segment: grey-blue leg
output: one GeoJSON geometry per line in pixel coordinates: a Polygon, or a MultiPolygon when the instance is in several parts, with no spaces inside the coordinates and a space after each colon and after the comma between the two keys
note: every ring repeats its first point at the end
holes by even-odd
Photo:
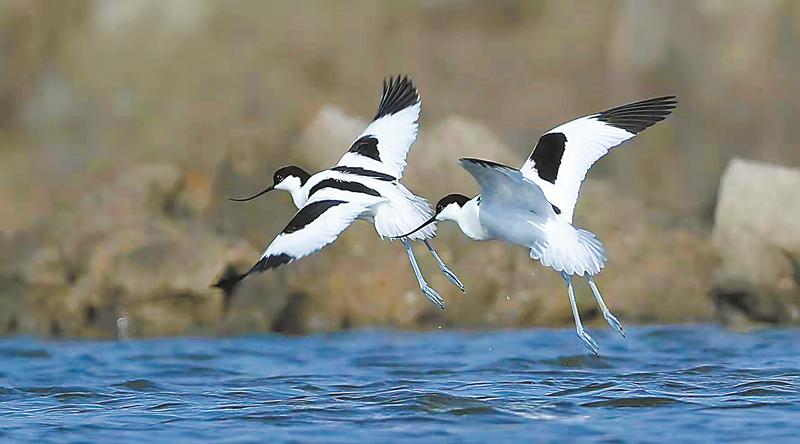
{"type": "Polygon", "coordinates": [[[576,327],[577,334],[584,344],[590,351],[599,356],[599,348],[594,339],[583,329],[574,295],[572,283],[572,276],[562,272],[562,276],[565,280],[567,284],[569,298],[571,306],[576,327]]]}
{"type": "Polygon", "coordinates": [[[409,242],[407,239],[403,238],[401,241],[407,252],[414,272],[421,290],[429,299],[432,302],[438,307],[443,310],[445,309],[444,301],[438,293],[434,289],[430,287],[424,279],[418,265],[409,242]]]}
{"type": "Polygon", "coordinates": [[[426,239],[424,242],[428,249],[431,254],[437,263],[440,269],[447,278],[463,292],[465,293],[465,287],[459,279],[447,266],[441,259],[438,254],[434,249],[430,241],[426,239]]]}
{"type": "Polygon", "coordinates": [[[610,311],[607,307],[602,298],[598,288],[593,280],[593,278],[591,275],[587,275],[587,280],[590,287],[599,306],[604,317],[609,325],[615,330],[623,337],[625,337],[625,334],[620,323],[614,315],[610,311]]]}

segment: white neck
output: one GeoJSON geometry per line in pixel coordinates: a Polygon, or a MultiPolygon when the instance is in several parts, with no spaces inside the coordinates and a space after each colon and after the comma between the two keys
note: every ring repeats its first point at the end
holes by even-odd
{"type": "Polygon", "coordinates": [[[301,182],[299,178],[291,176],[285,179],[275,187],[275,189],[290,192],[293,202],[297,208],[301,208],[306,203],[307,197],[301,186],[301,182]]]}
{"type": "Polygon", "coordinates": [[[467,202],[460,208],[453,204],[440,213],[438,219],[441,220],[450,220],[456,222],[463,233],[471,239],[480,241],[490,239],[489,235],[480,222],[479,215],[478,196],[467,202]]]}

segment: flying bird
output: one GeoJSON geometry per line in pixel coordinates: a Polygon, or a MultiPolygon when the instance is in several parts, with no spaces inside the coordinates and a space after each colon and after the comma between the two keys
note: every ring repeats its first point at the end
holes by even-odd
{"type": "Polygon", "coordinates": [[[312,175],[296,165],[283,167],[274,172],[272,185],[250,197],[230,200],[249,201],[275,189],[288,192],[299,210],[282,231],[269,245],[256,263],[247,273],[221,278],[214,286],[222,288],[230,288],[250,274],[275,268],[312,254],[335,241],[342,232],[356,220],[372,221],[380,238],[399,238],[407,253],[421,290],[437,307],[444,309],[444,302],[438,292],[427,284],[420,270],[411,246],[411,241],[422,240],[445,276],[463,292],[464,286],[455,274],[446,266],[432,246],[430,239],[435,236],[435,226],[429,226],[406,236],[400,236],[431,217],[433,212],[427,201],[408,190],[401,182],[407,155],[417,136],[421,101],[417,89],[409,78],[397,76],[384,81],[380,103],[372,121],[334,167],[312,175]]]}
{"type": "Polygon", "coordinates": [[[478,182],[481,194],[472,198],[459,194],[449,194],[437,203],[434,216],[404,236],[410,236],[438,221],[454,221],[465,235],[474,240],[501,240],[530,249],[530,257],[561,273],[566,285],[578,336],[587,348],[595,354],[599,353],[598,343],[583,329],[573,291],[573,276],[584,276],[607,323],[624,337],[624,332],[620,323],[607,307],[593,278],[603,268],[607,258],[606,250],[594,233],[572,226],[573,213],[581,184],[589,168],[612,148],[628,140],[668,116],[678,103],[673,95],[628,104],[579,118],[559,126],[543,134],[520,170],[490,161],[464,157],[458,161],[478,182]]]}

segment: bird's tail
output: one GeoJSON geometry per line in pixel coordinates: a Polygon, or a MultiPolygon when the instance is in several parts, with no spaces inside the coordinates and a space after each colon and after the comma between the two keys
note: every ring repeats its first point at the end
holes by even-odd
{"type": "MultiPolygon", "coordinates": [[[[380,206],[374,218],[375,228],[381,237],[393,237],[400,236],[417,228],[431,218],[434,213],[429,203],[423,198],[415,195],[409,190],[400,184],[398,188],[399,195],[393,198],[388,205],[380,206]]],[[[436,229],[435,224],[431,224],[408,237],[412,240],[421,240],[435,237],[436,229]]]]}
{"type": "Polygon", "coordinates": [[[586,230],[575,228],[568,224],[553,224],[545,227],[548,237],[548,241],[537,244],[531,248],[530,257],[538,260],[544,265],[570,275],[594,275],[600,272],[607,259],[606,251],[601,241],[592,233],[586,230]]]}

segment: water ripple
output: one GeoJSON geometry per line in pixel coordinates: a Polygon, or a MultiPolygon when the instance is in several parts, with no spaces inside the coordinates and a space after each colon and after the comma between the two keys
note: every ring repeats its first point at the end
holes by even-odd
{"type": "Polygon", "coordinates": [[[572,330],[404,333],[371,330],[302,337],[273,335],[218,339],[170,339],[117,342],[47,342],[24,338],[0,339],[0,399],[5,413],[0,419],[0,439],[11,442],[84,441],[300,441],[304,442],[401,441],[411,440],[457,442],[510,441],[653,441],[653,433],[676,440],[716,441],[720,438],[755,441],[787,439],[800,427],[800,333],[796,330],[765,330],[745,334],[728,332],[711,326],[632,328],[624,341],[605,330],[592,333],[611,353],[598,357],[584,353],[572,330]]]}

